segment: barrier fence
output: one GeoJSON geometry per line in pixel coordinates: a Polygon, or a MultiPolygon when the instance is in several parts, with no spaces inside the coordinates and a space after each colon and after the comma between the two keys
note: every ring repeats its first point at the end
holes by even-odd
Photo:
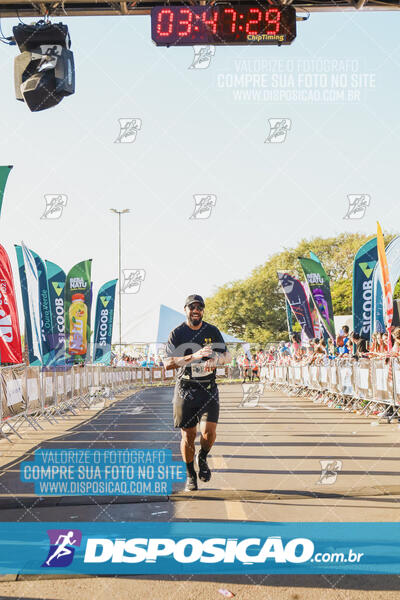
{"type": "Polygon", "coordinates": [[[336,359],[325,365],[280,365],[276,363],[270,363],[261,368],[260,377],[262,382],[268,384],[273,388],[284,391],[295,396],[311,396],[316,403],[324,403],[349,411],[353,410],[365,415],[378,414],[380,418],[387,418],[389,422],[400,414],[400,361],[396,358],[383,358],[381,359],[362,359],[358,360],[336,359]]]}
{"type": "MultiPolygon", "coordinates": [[[[25,420],[33,429],[41,429],[41,418],[52,423],[64,418],[82,408],[89,408],[101,399],[111,398],[117,393],[154,385],[168,385],[174,383],[177,369],[130,367],[112,367],[97,365],[74,366],[68,369],[46,369],[24,365],[0,367],[0,433],[10,441],[7,432],[12,431],[21,438],[18,428],[25,420]]],[[[352,360],[338,359],[325,365],[302,365],[298,364],[284,365],[270,363],[260,368],[260,380],[273,388],[295,396],[310,396],[317,403],[323,403],[350,411],[354,410],[364,415],[379,414],[380,418],[387,418],[389,422],[400,413],[400,362],[397,358],[352,360]]],[[[231,380],[239,375],[238,367],[217,367],[216,374],[218,379],[231,380]]]]}
{"type": "MultiPolygon", "coordinates": [[[[145,368],[129,367],[111,367],[100,365],[73,366],[72,368],[60,370],[23,365],[0,367],[0,433],[10,441],[7,432],[13,431],[18,437],[22,437],[18,431],[20,425],[25,421],[34,429],[42,429],[39,419],[45,419],[53,424],[59,418],[66,418],[69,413],[74,414],[81,408],[89,408],[101,399],[113,397],[117,393],[146,386],[174,383],[177,369],[168,370],[162,367],[145,368]]],[[[218,367],[216,373],[218,378],[227,378],[232,375],[230,367],[218,367]]]]}

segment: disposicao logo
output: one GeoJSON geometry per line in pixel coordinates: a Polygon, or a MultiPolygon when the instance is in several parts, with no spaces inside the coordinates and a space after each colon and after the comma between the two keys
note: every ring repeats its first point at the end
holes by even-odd
{"type": "Polygon", "coordinates": [[[66,567],[71,564],[74,557],[75,548],[80,546],[82,539],[82,534],[81,530],[56,529],[47,531],[50,542],[50,548],[46,559],[42,566],[43,567],[66,567]]]}
{"type": "Polygon", "coordinates": [[[193,538],[184,538],[177,541],[169,538],[121,538],[114,540],[103,538],[89,538],[87,542],[84,559],[84,563],[105,563],[109,561],[113,563],[156,563],[159,558],[172,557],[177,563],[233,563],[237,561],[247,564],[264,563],[270,558],[277,563],[303,563],[310,560],[314,552],[314,543],[308,538],[295,538],[284,544],[280,536],[271,536],[266,539],[256,538],[248,538],[240,540],[228,538],[211,538],[204,540],[193,538]]]}

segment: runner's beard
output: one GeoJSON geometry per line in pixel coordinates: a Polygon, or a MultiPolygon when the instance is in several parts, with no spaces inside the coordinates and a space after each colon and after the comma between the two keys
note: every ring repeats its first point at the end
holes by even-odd
{"type": "Polygon", "coordinates": [[[194,317],[190,316],[189,319],[190,324],[194,326],[198,326],[202,321],[202,318],[200,317],[194,317]]]}

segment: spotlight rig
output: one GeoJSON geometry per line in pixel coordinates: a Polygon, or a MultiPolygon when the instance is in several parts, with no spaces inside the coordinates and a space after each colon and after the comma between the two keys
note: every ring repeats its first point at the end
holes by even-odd
{"type": "Polygon", "coordinates": [[[44,110],[56,105],[66,96],[73,94],[75,90],[75,75],[73,54],[70,50],[71,42],[67,26],[61,23],[55,24],[42,20],[30,25],[21,23],[13,28],[14,39],[22,53],[14,59],[14,76],[15,92],[17,100],[24,101],[32,112],[44,110]]]}

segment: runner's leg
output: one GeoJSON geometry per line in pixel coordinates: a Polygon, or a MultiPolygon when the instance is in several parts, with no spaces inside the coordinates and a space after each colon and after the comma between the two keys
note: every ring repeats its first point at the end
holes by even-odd
{"type": "Polygon", "coordinates": [[[215,441],[216,437],[216,431],[217,423],[208,421],[202,421],[200,425],[200,429],[201,435],[200,439],[201,449],[208,453],[215,441]]]}
{"type": "Polygon", "coordinates": [[[186,484],[184,490],[185,492],[198,490],[197,481],[197,475],[194,466],[195,441],[197,430],[197,426],[195,427],[181,429],[181,452],[184,462],[186,463],[187,477],[186,484]]]}
{"type": "MultiPolygon", "coordinates": [[[[181,428],[181,442],[180,446],[181,452],[182,457],[187,466],[188,475],[189,473],[188,465],[193,465],[195,450],[195,440],[197,431],[197,427],[193,427],[189,428],[181,428]]],[[[194,472],[193,468],[190,473],[194,472]]]]}
{"type": "Polygon", "coordinates": [[[197,455],[197,462],[199,470],[199,477],[202,481],[206,482],[211,479],[211,471],[208,466],[207,461],[207,456],[216,438],[216,431],[217,423],[209,421],[202,421],[200,425],[201,436],[200,438],[201,448],[197,455]]]}

